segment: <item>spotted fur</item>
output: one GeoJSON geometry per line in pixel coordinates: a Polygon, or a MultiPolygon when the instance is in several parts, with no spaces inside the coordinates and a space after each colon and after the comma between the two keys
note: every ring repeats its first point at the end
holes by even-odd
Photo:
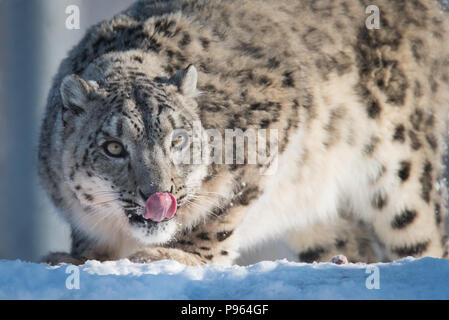
{"type": "MultiPolygon", "coordinates": [[[[338,253],[344,253],[353,261],[391,260],[407,255],[441,257],[447,255],[445,226],[447,195],[442,179],[449,101],[449,21],[446,8],[438,1],[338,0],[334,1],[190,0],[141,0],[120,14],[93,27],[62,63],[50,93],[39,146],[39,171],[44,187],[72,227],[72,255],[57,254],[49,257],[47,261],[130,258],[135,261],[174,259],[187,264],[232,263],[239,251],[265,240],[283,236],[303,261],[326,260],[338,253]],[[235,161],[231,164],[175,164],[171,158],[179,151],[172,140],[175,129],[192,129],[196,123],[203,129],[215,129],[222,135],[226,129],[276,129],[278,133],[278,158],[255,165],[235,161]],[[172,192],[179,204],[175,218],[158,223],[143,219],[145,200],[154,192],[172,192]],[[376,4],[380,9],[380,29],[366,29],[365,7],[376,4]],[[103,146],[112,140],[121,143],[120,155],[113,157],[103,146]]],[[[202,134],[188,137],[204,143],[209,137],[202,134]]]]}

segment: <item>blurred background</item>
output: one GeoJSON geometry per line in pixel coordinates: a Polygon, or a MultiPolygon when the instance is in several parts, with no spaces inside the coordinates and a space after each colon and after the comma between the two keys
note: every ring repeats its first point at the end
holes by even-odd
{"type": "Polygon", "coordinates": [[[0,226],[0,259],[14,259],[35,260],[52,250],[69,250],[69,228],[52,206],[39,184],[36,172],[37,146],[41,121],[46,103],[47,94],[54,76],[61,61],[72,47],[80,40],[91,25],[109,18],[129,6],[134,0],[0,0],[0,226]],[[71,30],[66,28],[66,20],[71,15],[66,13],[66,8],[71,5],[78,6],[80,13],[80,28],[71,30]]]}

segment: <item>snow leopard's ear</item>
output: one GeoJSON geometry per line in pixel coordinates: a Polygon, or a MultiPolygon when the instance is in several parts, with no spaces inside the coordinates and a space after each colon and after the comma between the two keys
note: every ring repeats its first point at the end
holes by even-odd
{"type": "Polygon", "coordinates": [[[197,95],[197,83],[198,75],[196,69],[191,63],[187,68],[177,71],[175,75],[170,79],[170,82],[176,85],[181,93],[186,96],[193,97],[197,95]]]}
{"type": "Polygon", "coordinates": [[[78,116],[85,113],[85,107],[89,99],[89,96],[93,89],[87,82],[80,77],[74,74],[64,77],[61,83],[60,92],[63,104],[63,117],[64,121],[68,121],[71,116],[78,116]]]}

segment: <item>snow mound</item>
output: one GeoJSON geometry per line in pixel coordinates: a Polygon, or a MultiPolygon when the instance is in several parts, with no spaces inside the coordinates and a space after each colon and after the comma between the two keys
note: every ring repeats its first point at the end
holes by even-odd
{"type": "Polygon", "coordinates": [[[0,260],[0,299],[449,299],[449,260],[429,258],[416,259],[407,258],[390,263],[337,265],[329,263],[306,264],[281,260],[271,262],[267,261],[248,266],[235,266],[227,267],[214,264],[198,267],[188,267],[173,261],[159,261],[148,264],[135,264],[125,260],[107,262],[89,261],[78,268],[71,265],[52,267],[47,265],[15,261],[0,260]],[[378,289],[369,284],[376,272],[377,272],[378,289]],[[67,287],[78,287],[75,280],[79,276],[79,289],[67,287]]]}

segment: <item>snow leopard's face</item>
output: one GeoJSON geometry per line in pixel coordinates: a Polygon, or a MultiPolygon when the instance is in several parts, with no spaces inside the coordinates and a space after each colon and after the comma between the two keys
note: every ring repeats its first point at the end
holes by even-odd
{"type": "Polygon", "coordinates": [[[71,217],[75,220],[84,220],[83,227],[94,228],[106,224],[114,224],[108,230],[120,229],[145,244],[167,242],[177,230],[183,207],[188,204],[198,191],[207,172],[207,166],[200,163],[193,164],[191,156],[196,142],[202,144],[203,136],[197,127],[200,123],[194,99],[196,88],[196,69],[192,66],[169,78],[151,78],[135,70],[118,72],[120,76],[101,82],[86,81],[75,75],[64,77],[60,90],[63,103],[62,116],[64,142],[63,157],[65,179],[73,195],[73,200],[80,203],[83,209],[79,217],[71,217]]]}

